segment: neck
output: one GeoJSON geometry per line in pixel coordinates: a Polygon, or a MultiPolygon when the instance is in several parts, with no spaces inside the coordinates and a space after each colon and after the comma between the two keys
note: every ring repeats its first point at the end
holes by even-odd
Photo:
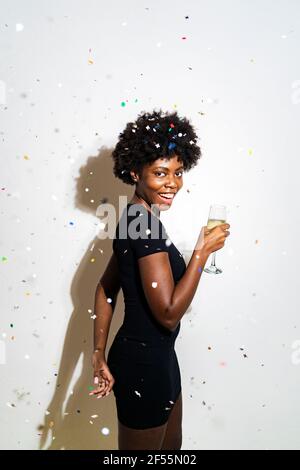
{"type": "Polygon", "coordinates": [[[147,208],[147,210],[157,217],[159,217],[160,213],[159,208],[155,204],[151,209],[151,204],[144,198],[139,195],[136,189],[135,191],[134,198],[135,202],[139,202],[147,208]]]}

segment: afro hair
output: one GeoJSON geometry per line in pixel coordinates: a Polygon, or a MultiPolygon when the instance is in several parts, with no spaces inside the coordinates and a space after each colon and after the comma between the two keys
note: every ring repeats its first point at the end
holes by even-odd
{"type": "Polygon", "coordinates": [[[129,172],[134,170],[140,173],[144,165],[151,164],[158,158],[170,158],[177,156],[180,161],[183,165],[185,171],[190,169],[196,165],[197,161],[202,155],[200,147],[196,144],[197,138],[194,128],[190,123],[186,117],[179,117],[177,111],[170,113],[164,113],[160,108],[159,112],[155,110],[151,113],[141,112],[136,121],[127,123],[125,130],[119,134],[119,139],[112,153],[114,164],[113,171],[115,176],[127,184],[133,185],[135,184],[129,172]]]}

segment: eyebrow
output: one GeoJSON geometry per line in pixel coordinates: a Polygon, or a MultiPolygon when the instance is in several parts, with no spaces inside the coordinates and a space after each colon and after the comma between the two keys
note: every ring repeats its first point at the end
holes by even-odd
{"type": "MultiPolygon", "coordinates": [[[[154,168],[156,171],[156,169],[160,169],[160,168],[168,171],[169,169],[168,167],[160,166],[154,168]]],[[[184,168],[182,164],[181,166],[176,169],[175,171],[180,170],[178,169],[184,168]]]]}

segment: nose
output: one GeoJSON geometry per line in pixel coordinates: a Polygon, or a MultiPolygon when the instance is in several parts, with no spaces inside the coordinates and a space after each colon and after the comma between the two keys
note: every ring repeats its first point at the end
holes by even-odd
{"type": "Polygon", "coordinates": [[[164,185],[168,188],[173,188],[173,189],[177,188],[177,185],[174,178],[170,176],[169,177],[168,182],[164,185]]]}

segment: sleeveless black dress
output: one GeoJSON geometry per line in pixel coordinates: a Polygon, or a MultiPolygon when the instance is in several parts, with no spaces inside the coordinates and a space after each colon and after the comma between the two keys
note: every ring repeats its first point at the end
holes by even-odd
{"type": "Polygon", "coordinates": [[[128,203],[124,210],[117,226],[112,248],[117,256],[125,305],[124,320],[115,337],[107,357],[107,364],[115,380],[113,391],[116,399],[117,413],[119,421],[126,426],[136,429],[144,429],[161,425],[166,423],[172,408],[181,391],[181,379],[179,365],[174,347],[180,328],[180,322],[173,333],[164,327],[155,319],[147,302],[143,289],[137,259],[163,250],[168,253],[175,284],[180,280],[186,269],[186,264],[181,254],[169,238],[161,221],[141,204],[132,204],[128,203]],[[141,237],[134,239],[129,227],[132,222],[136,232],[141,232],[141,237]],[[141,217],[144,223],[140,224],[141,217]]]}

